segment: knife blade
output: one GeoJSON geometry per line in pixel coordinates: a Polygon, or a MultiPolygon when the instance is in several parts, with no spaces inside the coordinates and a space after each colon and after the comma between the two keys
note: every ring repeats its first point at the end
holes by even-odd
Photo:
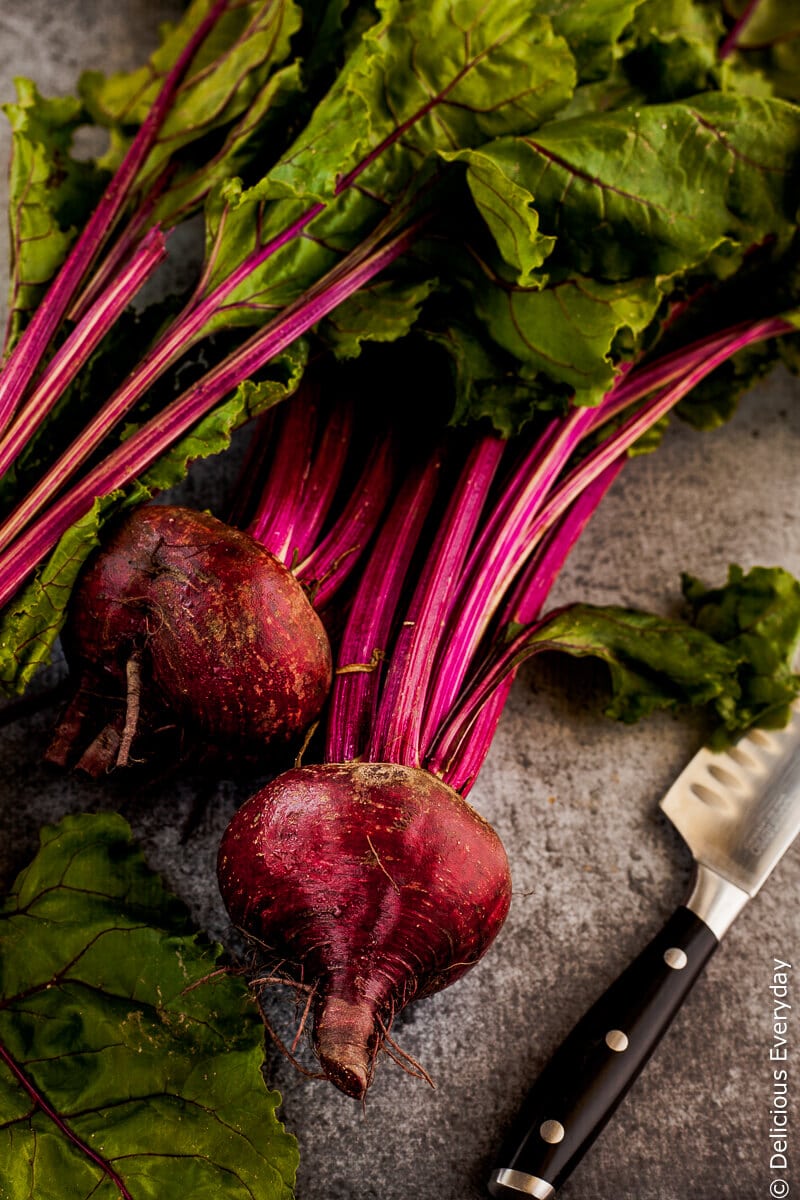
{"type": "Polygon", "coordinates": [[[666,793],[659,805],[684,839],[694,859],[691,891],[655,938],[579,1021],[546,1065],[525,1100],[497,1156],[487,1188],[495,1198],[549,1200],[579,1162],[640,1073],[728,928],[769,876],[800,831],[800,703],[796,701],[787,727],[778,731],[753,730],[725,752],[699,751],[666,793]]]}

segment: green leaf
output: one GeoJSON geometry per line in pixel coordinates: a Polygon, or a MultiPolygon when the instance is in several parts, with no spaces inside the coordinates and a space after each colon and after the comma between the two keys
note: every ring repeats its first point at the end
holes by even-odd
{"type": "Polygon", "coordinates": [[[605,663],[609,671],[612,699],[604,710],[608,716],[627,722],[639,720],[657,709],[679,709],[688,705],[705,705],[723,695],[727,698],[738,691],[736,676],[737,659],[734,652],[686,622],[615,606],[599,607],[577,603],[557,612],[536,626],[527,642],[526,654],[545,650],[564,652],[575,657],[594,657],[605,663]]]}
{"type": "Polygon", "coordinates": [[[647,99],[645,92],[634,85],[618,64],[612,73],[603,79],[581,85],[576,88],[571,101],[561,114],[562,119],[567,119],[588,114],[627,108],[646,103],[647,99]]]}
{"type": "Polygon", "coordinates": [[[555,31],[566,38],[579,64],[579,77],[582,82],[607,76],[615,59],[628,47],[626,34],[637,10],[642,6],[643,0],[540,0],[536,10],[551,17],[555,31]]]}
{"type": "Polygon", "coordinates": [[[462,151],[452,155],[443,155],[447,160],[465,162],[467,166],[467,181],[473,200],[490,231],[504,260],[517,272],[515,282],[521,287],[541,287],[544,281],[534,275],[555,247],[556,238],[541,234],[539,227],[539,217],[533,194],[524,186],[493,157],[479,149],[462,151]]]}
{"type": "Polygon", "coordinates": [[[784,726],[789,715],[788,706],[800,692],[800,676],[792,670],[800,643],[800,582],[782,568],[753,567],[747,574],[738,565],[731,565],[726,585],[720,588],[708,588],[698,579],[688,575],[683,577],[683,590],[697,628],[721,643],[737,659],[737,679],[740,693],[738,697],[721,695],[716,702],[716,709],[727,733],[735,733],[755,724],[775,728],[784,726]]]}
{"type": "MultiPolygon", "coordinates": [[[[503,353],[518,361],[518,374],[544,394],[548,385],[556,397],[573,390],[578,404],[596,403],[613,381],[620,362],[652,344],[667,301],[708,280],[724,280],[754,259],[789,281],[792,240],[797,227],[791,180],[800,146],[800,110],[782,101],[714,94],[679,103],[589,114],[549,123],[526,138],[506,138],[454,156],[466,161],[473,199],[493,238],[488,248],[482,235],[468,234],[470,253],[450,245],[448,262],[432,260],[441,278],[457,278],[469,297],[473,313],[503,353]],[[473,187],[473,174],[493,165],[492,188],[473,187]]],[[[497,428],[509,428],[508,380],[497,394],[504,411],[497,428]]],[[[739,321],[756,293],[751,291],[729,319],[739,321]]],[[[525,412],[517,387],[512,407],[525,412]]]]}
{"type": "MultiPolygon", "coordinates": [[[[275,0],[267,5],[260,0],[228,7],[200,48],[180,88],[133,190],[155,179],[170,162],[174,174],[152,217],[169,226],[200,205],[212,187],[232,174],[243,172],[268,143],[283,145],[282,130],[291,123],[289,107],[301,91],[300,63],[289,62],[292,39],[302,23],[302,10],[290,0],[275,0]]],[[[162,26],[162,43],[146,65],[136,70],[107,77],[98,72],[86,72],[80,79],[80,93],[94,121],[112,131],[112,147],[105,161],[114,168],[127,146],[128,134],[142,124],[165,76],[212,5],[214,0],[194,0],[178,24],[162,26]]]]}
{"type": "Polygon", "coordinates": [[[249,275],[211,325],[258,323],[298,295],[374,229],[388,210],[393,211],[436,154],[476,145],[493,136],[530,129],[553,115],[570,97],[574,82],[574,62],[566,42],[554,35],[550,22],[511,0],[486,5],[471,0],[381,0],[381,20],[367,29],[298,139],[260,182],[246,189],[231,180],[213,196],[207,209],[208,286],[213,287],[253,252],[279,237],[314,205],[325,206],[303,235],[281,248],[249,275]],[[364,163],[357,186],[337,193],[340,180],[364,163]]]}
{"type": "Polygon", "coordinates": [[[205,158],[198,164],[192,160],[181,165],[175,173],[174,179],[155,207],[152,219],[166,228],[177,223],[201,207],[208,195],[217,187],[233,176],[244,175],[276,139],[278,129],[288,126],[302,87],[300,63],[291,63],[270,76],[239,120],[229,127],[219,147],[209,159],[205,158]]]}
{"type": "Polygon", "coordinates": [[[353,358],[359,355],[364,342],[392,342],[407,335],[417,320],[423,303],[437,286],[437,279],[427,279],[420,282],[378,282],[360,291],[339,306],[320,328],[320,335],[333,351],[337,358],[353,358]]]}
{"type": "Polygon", "coordinates": [[[12,149],[9,184],[9,213],[11,248],[11,274],[8,304],[8,349],[15,343],[42,297],[46,287],[66,257],[75,239],[77,230],[88,218],[108,178],[107,173],[97,169],[92,163],[74,160],[70,153],[74,132],[88,121],[81,101],[73,97],[44,99],[32,82],[19,77],[16,81],[18,101],[2,106],[12,127],[12,149]]]}
{"type": "Polygon", "coordinates": [[[203,1200],[290,1200],[297,1163],[296,1143],[275,1117],[278,1095],[267,1090],[262,1079],[263,1027],[243,982],[223,973],[215,976],[220,950],[192,931],[185,909],[146,866],[125,822],[115,814],[72,816],[42,831],[40,853],[17,880],[0,916],[1,974],[0,996],[0,1190],[5,1200],[28,1200],[32,1195],[106,1198],[183,1195],[203,1200]]]}
{"type": "MultiPolygon", "coordinates": [[[[564,40],[554,35],[550,22],[514,0],[497,0],[490,6],[466,0],[378,0],[381,21],[367,29],[327,96],[321,101],[306,129],[269,176],[262,195],[292,195],[325,202],[333,197],[338,180],[371,149],[403,127],[402,154],[395,155],[390,170],[394,174],[425,153],[477,145],[493,137],[538,126],[567,102],[574,84],[574,60],[564,40]]],[[[385,176],[386,168],[381,165],[374,175],[385,176]]]]}
{"type": "Polygon", "coordinates": [[[621,607],[574,604],[549,614],[528,629],[512,625],[508,632],[507,666],[514,667],[536,652],[557,651],[576,657],[593,657],[607,664],[613,696],[605,714],[630,723],[658,709],[676,710],[688,706],[705,706],[712,722],[711,744],[721,747],[753,725],[781,728],[789,718],[789,706],[800,692],[800,676],[791,670],[800,642],[800,582],[781,568],[756,567],[746,574],[736,565],[730,567],[726,585],[708,590],[700,581],[685,574],[682,588],[689,607],[689,620],[672,619],[621,607]]]}
{"type": "Polygon", "coordinates": [[[521,191],[524,211],[534,202],[542,231],[557,238],[557,249],[548,265],[609,281],[703,270],[722,277],[734,271],[751,247],[771,237],[784,249],[796,230],[796,208],[790,184],[800,149],[800,110],[782,101],[712,93],[687,102],[587,115],[546,125],[531,137],[501,140],[481,150],[515,186],[506,196],[506,206],[513,206],[521,191]]]}
{"type": "Polygon", "coordinates": [[[644,278],[613,285],[579,276],[554,280],[542,288],[524,288],[503,279],[500,264],[480,260],[476,250],[465,249],[454,240],[439,247],[432,238],[423,245],[439,278],[451,285],[432,298],[425,315],[425,333],[450,356],[455,388],[454,420],[461,423],[486,415],[504,436],[512,436],[538,411],[563,411],[570,398],[580,405],[597,404],[616,378],[620,361],[633,355],[658,314],[663,300],[658,281],[644,278]]]}
{"type": "Polygon", "coordinates": [[[519,360],[521,373],[530,380],[540,376],[543,389],[547,380],[558,395],[572,390],[577,404],[597,404],[616,378],[617,344],[631,345],[652,322],[663,299],[654,279],[645,278],[619,283],[605,283],[580,275],[555,282],[541,290],[472,283],[474,310],[498,345],[519,360]]]}
{"type": "Polygon", "coordinates": [[[0,623],[0,687],[7,693],[23,692],[40,666],[49,663],[53,646],[65,619],[67,602],[83,563],[99,541],[101,523],[119,509],[120,495],[116,493],[102,500],[96,500],[91,510],[61,538],[55,549],[33,578],[4,609],[0,623]]]}
{"type": "Polygon", "coordinates": [[[647,0],[639,8],[634,18],[631,34],[632,47],[624,62],[625,69],[632,82],[639,87],[650,101],[663,101],[692,96],[716,87],[720,71],[718,48],[724,34],[721,7],[717,0],[647,0]]]}
{"type": "Polygon", "coordinates": [[[449,296],[442,297],[445,319],[438,325],[425,323],[424,336],[446,353],[449,364],[453,397],[450,419],[452,424],[468,424],[487,418],[502,437],[511,438],[539,411],[565,410],[567,397],[558,395],[551,386],[541,387],[541,381],[527,379],[520,375],[518,364],[487,339],[483,330],[463,314],[456,314],[449,296]]]}
{"type": "MultiPolygon", "coordinates": [[[[248,3],[229,5],[199,49],[171,107],[142,173],[149,176],[159,171],[178,151],[242,117],[259,98],[273,71],[290,57],[290,42],[302,22],[302,10],[290,0],[277,0],[265,5],[262,0],[252,0],[248,3]]],[[[168,71],[173,67],[187,42],[213,6],[214,0],[194,0],[178,24],[162,26],[162,42],[147,64],[136,70],[105,77],[97,72],[85,72],[80,81],[80,93],[95,123],[118,130],[135,129],[143,123],[168,71]]]]}

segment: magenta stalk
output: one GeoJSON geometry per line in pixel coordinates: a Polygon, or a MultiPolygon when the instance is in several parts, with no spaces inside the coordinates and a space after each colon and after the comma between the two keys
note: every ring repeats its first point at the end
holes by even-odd
{"type": "Polygon", "coordinates": [[[0,377],[0,431],[5,429],[21,401],[24,393],[77,291],[108,239],[129,197],[131,188],[154,144],[178,88],[196,53],[228,6],[228,0],[219,0],[197,28],[166,77],[156,98],[119,167],[48,291],[11,354],[0,377]]]}
{"type": "Polygon", "coordinates": [[[349,256],[296,302],[121,444],[35,522],[4,555],[0,567],[0,606],[6,603],[29,574],[69,527],[90,511],[95,500],[126,486],[146,469],[242,381],[258,371],[347,298],[402,255],[415,240],[425,217],[369,255],[361,250],[349,256]]]}
{"type": "Polygon", "coordinates": [[[165,240],[160,230],[155,228],[146,235],[126,266],[113,283],[91,307],[51,361],[17,417],[0,442],[0,477],[9,469],[37,429],[75,379],[103,338],[166,256],[165,240]]]}

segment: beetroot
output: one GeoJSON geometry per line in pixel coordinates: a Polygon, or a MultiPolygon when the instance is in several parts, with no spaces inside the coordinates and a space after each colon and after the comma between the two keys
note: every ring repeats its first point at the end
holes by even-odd
{"type": "Polygon", "coordinates": [[[77,691],[61,720],[48,753],[49,760],[64,766],[77,758],[79,767],[94,775],[147,754],[148,736],[168,728],[213,752],[255,758],[271,743],[286,743],[302,734],[319,714],[331,685],[331,653],[323,627],[296,578],[270,553],[249,536],[208,515],[177,507],[141,507],[124,521],[81,576],[63,641],[78,682],[77,691]]]}
{"type": "Polygon", "coordinates": [[[504,921],[510,902],[511,886],[507,859],[498,835],[457,792],[424,770],[393,764],[352,762],[306,766],[288,771],[262,789],[236,813],[223,838],[219,855],[219,886],[233,922],[285,964],[297,981],[314,988],[314,1047],[326,1076],[350,1097],[362,1098],[371,1080],[376,1058],[396,1015],[413,999],[434,993],[461,977],[486,951],[504,921]]]}

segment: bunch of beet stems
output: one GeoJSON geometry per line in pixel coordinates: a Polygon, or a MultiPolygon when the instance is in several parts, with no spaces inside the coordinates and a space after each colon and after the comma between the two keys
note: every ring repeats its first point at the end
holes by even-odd
{"type": "MultiPolygon", "coordinates": [[[[229,295],[276,252],[303,234],[327,204],[318,200],[281,232],[253,252],[209,291],[208,281],[215,260],[213,251],[191,298],[116,392],[98,410],[88,424],[0,526],[0,607],[6,605],[63,534],[91,510],[95,500],[124,488],[145,471],[245,379],[254,375],[344,301],[408,251],[430,222],[430,210],[419,215],[419,197],[409,200],[401,196],[375,230],[311,287],[99,461],[93,461],[108,436],[160,378],[201,340],[211,318],[225,311],[229,295]]],[[[200,46],[226,8],[225,0],[220,0],[186,45],[96,209],[7,361],[0,377],[0,474],[8,470],[86,363],[96,347],[165,256],[164,233],[157,227],[147,228],[154,197],[164,180],[157,179],[138,199],[138,206],[109,247],[110,234],[122,223],[127,195],[147,160],[180,82],[200,46]],[[49,347],[66,317],[75,325],[53,357],[46,362],[49,347]]],[[[432,100],[388,135],[337,182],[336,197],[355,185],[366,168],[431,110],[432,100]]],[[[778,318],[766,329],[762,323],[724,334],[706,345],[707,354],[731,353],[759,338],[790,331],[778,318]]],[[[643,395],[656,381],[639,376],[643,395]]]]}
{"type": "MultiPolygon", "coordinates": [[[[228,296],[279,250],[301,235],[327,205],[316,201],[284,230],[249,255],[223,280],[207,291],[207,281],[215,263],[213,250],[191,298],[117,391],[100,408],[82,432],[0,526],[0,606],[4,605],[68,528],[88,512],[96,500],[128,485],[244,380],[254,375],[339,305],[405,253],[428,223],[428,214],[418,215],[420,197],[408,201],[400,196],[392,210],[363,242],[311,287],[106,456],[74,479],[104,440],[161,377],[197,344],[212,316],[225,311],[228,296]]],[[[174,95],[194,56],[227,4],[220,2],[198,28],[165,80],[158,96],[100,202],[4,366],[0,379],[0,475],[10,468],[123,311],[166,255],[164,231],[148,226],[154,196],[146,192],[110,250],[105,251],[109,234],[122,218],[126,197],[157,137],[174,95]],[[52,341],[66,316],[75,324],[57,353],[42,367],[52,341]]],[[[389,135],[337,182],[336,197],[355,185],[363,171],[430,110],[428,104],[389,135]]]]}
{"type": "Polygon", "coordinates": [[[235,502],[229,517],[230,523],[243,528],[293,573],[308,593],[315,609],[322,615],[356,569],[377,528],[393,488],[404,441],[400,430],[386,427],[358,412],[352,396],[340,394],[328,395],[320,373],[312,370],[302,381],[292,402],[266,412],[259,422],[234,491],[235,502]],[[368,426],[356,437],[356,424],[368,426]]]}
{"type": "MultiPolygon", "coordinates": [[[[392,656],[392,682],[367,754],[372,760],[394,745],[396,721],[421,721],[420,696],[430,689],[429,707],[419,729],[408,734],[415,766],[423,762],[466,795],[488,750],[518,664],[531,653],[532,635],[550,589],[571,548],[624,463],[631,447],[713,370],[741,348],[793,328],[777,317],[717,334],[646,365],[631,366],[596,408],[577,408],[553,420],[526,451],[522,436],[508,443],[493,435],[479,439],[438,537],[449,541],[439,569],[444,580],[461,579],[455,593],[441,582],[430,559],[423,584],[438,599],[414,600],[427,614],[423,620],[409,612],[402,641],[392,656]],[[574,466],[575,451],[606,424],[610,433],[574,466]],[[501,484],[500,470],[516,452],[520,461],[501,484]],[[407,661],[408,678],[400,681],[398,659],[407,661]],[[486,638],[493,630],[501,638],[485,652],[486,638]],[[610,424],[632,407],[621,427],[610,424]],[[504,630],[520,628],[509,642],[504,630]],[[492,488],[502,497],[492,506],[492,488]]],[[[354,573],[377,531],[380,540],[359,588],[340,649],[340,680],[335,684],[331,726],[340,740],[327,747],[329,757],[340,744],[352,758],[364,752],[367,714],[375,715],[375,700],[394,615],[442,471],[436,455],[421,473],[414,467],[382,525],[382,518],[407,454],[401,429],[372,427],[354,448],[355,404],[349,395],[325,396],[324,373],[310,371],[292,401],[262,416],[237,486],[230,521],[241,526],[293,572],[321,615],[354,573]]]]}
{"type": "Polygon", "coordinates": [[[465,796],[473,785],[488,751],[518,665],[543,645],[536,639],[546,598],[571,549],[639,439],[715,369],[744,347],[793,330],[783,318],[769,318],[710,336],[652,362],[629,367],[596,407],[574,408],[550,421],[531,445],[487,435],[474,441],[456,482],[447,509],[427,549],[414,595],[398,626],[403,589],[412,562],[419,556],[423,528],[435,497],[441,462],[436,455],[406,481],[385,520],[359,583],[339,649],[340,666],[382,663],[372,671],[338,673],[332,694],[325,757],[330,763],[362,758],[426,768],[465,796]]]}
{"type": "MultiPolygon", "coordinates": [[[[198,331],[241,278],[242,267],[208,296],[189,307],[111,399],[101,408],[83,432],[0,527],[0,606],[5,604],[63,534],[90,510],[95,500],[129,484],[243,381],[255,374],[342,302],[408,250],[426,220],[420,218],[399,234],[383,238],[383,227],[278,316],[246,341],[78,479],[42,514],[48,499],[60,491],[161,374],[194,343],[193,331],[198,331]]],[[[7,470],[63,390],[65,375],[72,381],[85,360],[63,363],[84,330],[81,322],[38,386],[0,447],[0,459],[7,470]],[[13,443],[13,454],[6,458],[8,444],[13,443]],[[43,409],[42,394],[46,392],[47,410],[43,409]],[[60,379],[54,384],[53,372],[59,372],[60,379]]],[[[147,268],[159,244],[156,230],[137,251],[135,269],[141,268],[147,254],[147,268]]],[[[261,253],[247,264],[252,270],[267,256],[261,253]]],[[[93,308],[85,320],[96,320],[93,308]]],[[[112,321],[121,310],[115,305],[112,321]]],[[[105,296],[95,304],[105,306],[105,296]]]]}

